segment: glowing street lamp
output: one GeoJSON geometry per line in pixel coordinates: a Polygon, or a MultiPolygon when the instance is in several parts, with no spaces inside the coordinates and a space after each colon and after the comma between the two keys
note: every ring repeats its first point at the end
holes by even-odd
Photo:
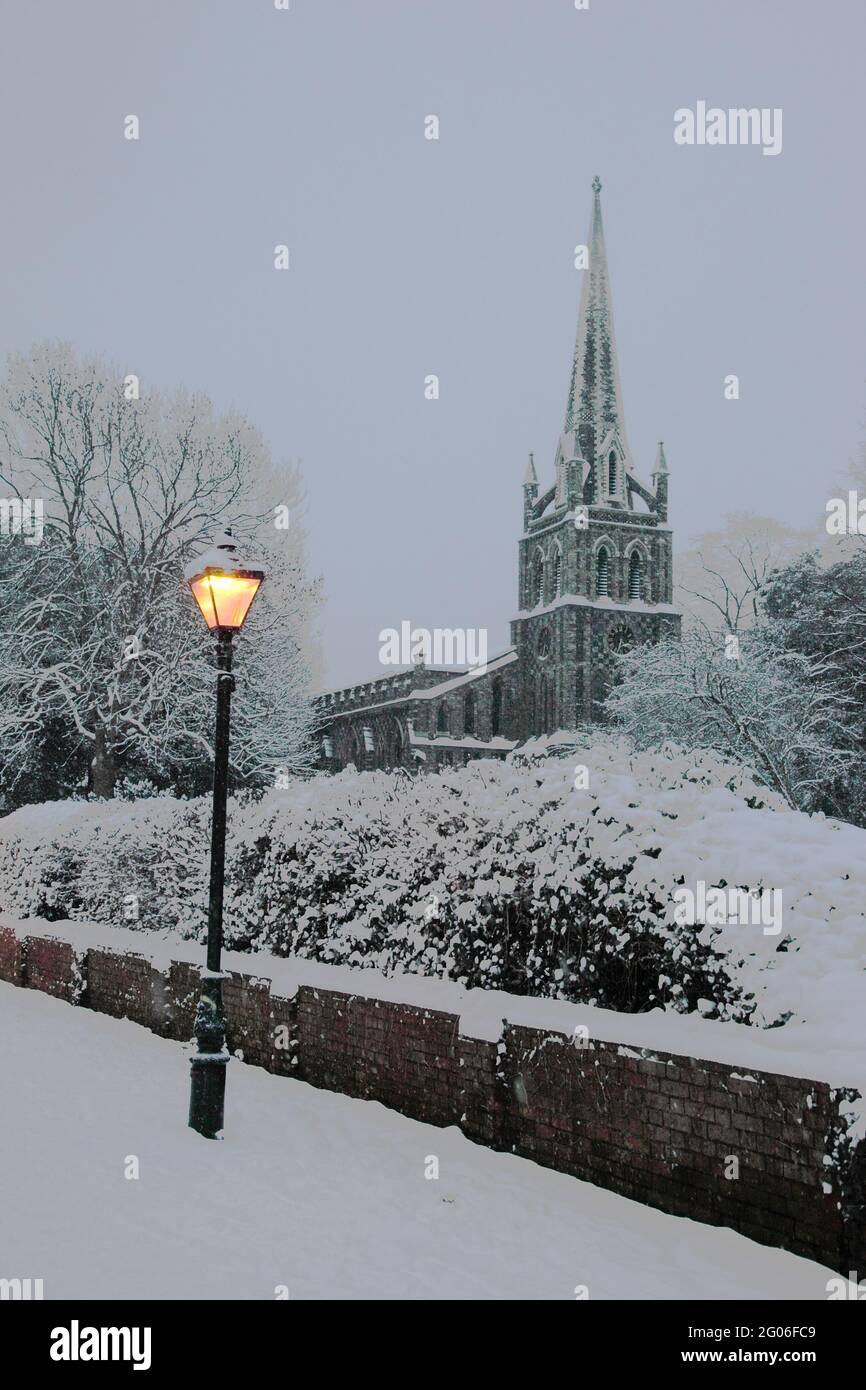
{"type": "Polygon", "coordinates": [[[229,1056],[225,1044],[225,1019],[223,1010],[221,961],[226,819],[229,749],[230,703],[234,682],[232,671],[233,635],[241,629],[265,576],[262,570],[243,567],[237,556],[235,542],[228,531],[216,537],[210,548],[187,566],[185,576],[204,620],[217,637],[217,703],[214,748],[213,804],[207,950],[207,959],[195,1021],[196,1053],[192,1058],[189,1125],[205,1137],[215,1138],[223,1128],[225,1071],[229,1056]]]}

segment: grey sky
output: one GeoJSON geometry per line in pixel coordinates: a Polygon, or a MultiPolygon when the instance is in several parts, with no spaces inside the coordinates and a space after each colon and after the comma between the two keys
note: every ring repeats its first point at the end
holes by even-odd
{"type": "Polygon", "coordinates": [[[818,522],[865,433],[866,195],[863,148],[865,6],[857,0],[592,0],[586,13],[567,0],[292,0],[287,14],[267,0],[46,0],[2,3],[3,286],[0,345],[4,353],[50,336],[104,352],[147,384],[189,384],[242,409],[263,429],[277,458],[301,458],[308,490],[311,564],[325,576],[328,601],[321,619],[329,685],[376,675],[380,627],[488,626],[492,653],[505,644],[514,607],[522,477],[529,448],[547,485],[565,404],[580,289],[572,248],[587,236],[593,174],[600,175],[628,431],[638,470],[648,477],[657,439],[665,438],[677,545],[741,506],[797,524],[818,522]],[[673,111],[703,99],[713,105],[783,108],[784,148],[775,159],[752,147],[678,147],[673,141],[673,111]],[[273,247],[290,245],[291,270],[273,270],[273,247]],[[123,116],[140,117],[140,142],[123,140],[123,116]],[[725,374],[740,375],[740,401],[723,399],[725,374]],[[425,374],[440,376],[441,400],[424,400],[425,374]],[[427,113],[441,119],[439,142],[422,138],[427,113]]]}

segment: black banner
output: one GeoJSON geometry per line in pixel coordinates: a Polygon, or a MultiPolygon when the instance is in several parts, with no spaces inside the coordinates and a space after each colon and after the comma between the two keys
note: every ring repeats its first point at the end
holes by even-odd
{"type": "MultiPolygon", "coordinates": [[[[91,1376],[107,1369],[114,1374],[218,1374],[222,1380],[237,1363],[257,1373],[272,1366],[288,1372],[299,1355],[326,1358],[330,1375],[340,1363],[340,1347],[356,1368],[362,1347],[369,1354],[370,1318],[377,1318],[375,1307],[342,1305],[343,1333],[335,1345],[332,1337],[319,1342],[316,1315],[308,1302],[222,1302],[2,1303],[0,1313],[4,1350],[27,1370],[63,1379],[71,1374],[91,1376]],[[355,1315],[361,1319],[357,1343],[350,1329],[355,1315]]],[[[579,1338],[572,1345],[577,1367],[585,1355],[604,1362],[607,1372],[633,1371],[666,1373],[674,1367],[699,1371],[708,1366],[781,1368],[800,1366],[818,1370],[823,1376],[850,1367],[862,1325],[856,1301],[749,1303],[598,1302],[578,1301],[564,1318],[561,1306],[555,1312],[557,1361],[565,1338],[579,1338]]],[[[441,1356],[442,1374],[454,1374],[464,1355],[458,1352],[459,1316],[454,1338],[443,1336],[435,1304],[416,1311],[406,1306],[401,1312],[402,1328],[393,1334],[397,1349],[418,1316],[418,1335],[424,1338],[423,1369],[429,1376],[441,1356]],[[428,1340],[432,1317],[440,1331],[428,1340]]],[[[478,1357],[512,1355],[514,1338],[519,1343],[549,1318],[536,1304],[534,1314],[527,1308],[516,1326],[510,1306],[504,1337],[491,1338],[497,1319],[496,1307],[484,1307],[484,1337],[473,1340],[478,1357]]],[[[389,1340],[378,1323],[382,1352],[387,1355],[389,1340]]],[[[464,1305],[472,1318],[475,1304],[464,1305]]]]}

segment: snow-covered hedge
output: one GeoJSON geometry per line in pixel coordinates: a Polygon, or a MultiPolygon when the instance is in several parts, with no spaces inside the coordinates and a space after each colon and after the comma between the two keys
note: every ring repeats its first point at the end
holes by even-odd
{"type": "MultiPolygon", "coordinates": [[[[468,984],[571,999],[629,1011],[663,1008],[771,1025],[865,1002],[866,931],[861,884],[866,831],[786,809],[773,795],[711,754],[635,753],[624,742],[599,737],[567,757],[531,756],[507,763],[481,762],[436,776],[349,772],[307,781],[231,807],[226,906],[226,944],[347,964],[447,976],[468,984]],[[772,936],[756,924],[681,925],[674,918],[674,892],[700,883],[781,893],[784,929],[772,936]]],[[[23,809],[0,821],[0,909],[19,914],[96,921],[201,936],[206,928],[208,802],[158,798],[129,803],[57,803],[23,809]]]]}

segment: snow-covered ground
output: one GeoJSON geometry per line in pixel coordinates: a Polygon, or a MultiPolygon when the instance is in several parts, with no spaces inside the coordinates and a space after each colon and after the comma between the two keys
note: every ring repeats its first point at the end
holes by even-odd
{"type": "Polygon", "coordinates": [[[798,1257],[763,1247],[731,1232],[668,1216],[527,1161],[474,1146],[454,1129],[442,1130],[411,1121],[374,1103],[344,1098],[234,1062],[229,1068],[225,1142],[209,1143],[187,1129],[188,1068],[185,1048],[132,1025],[60,1003],[44,995],[0,983],[0,1114],[0,1161],[5,1197],[0,1225],[0,1278],[43,1278],[45,1298],[272,1298],[282,1285],[293,1299],[573,1299],[583,1285],[591,1298],[825,1299],[829,1270],[798,1257]],[[432,1156],[439,1160],[439,1179],[425,1178],[432,1156]],[[137,1158],[139,1179],[124,1176],[137,1158]]]}

